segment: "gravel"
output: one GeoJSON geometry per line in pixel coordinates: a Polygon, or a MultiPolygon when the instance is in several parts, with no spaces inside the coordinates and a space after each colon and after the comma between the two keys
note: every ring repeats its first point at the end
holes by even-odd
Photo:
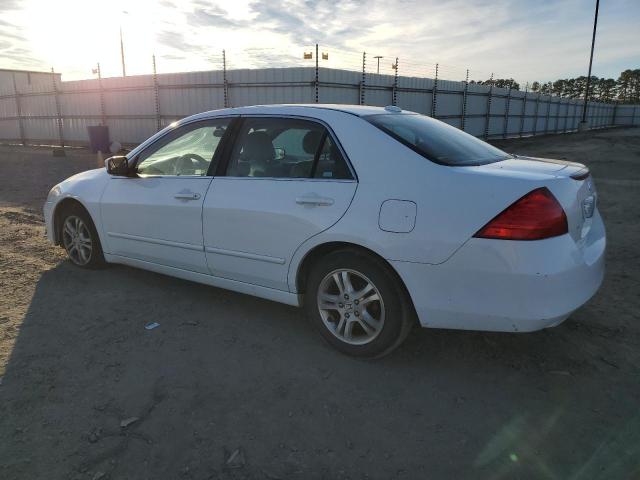
{"type": "Polygon", "coordinates": [[[592,169],[608,233],[607,270],[604,286],[590,302],[557,328],[524,335],[415,329],[401,349],[380,361],[359,361],[341,355],[325,345],[296,308],[122,266],[86,272],[66,262],[62,250],[44,242],[41,206],[50,187],[69,175],[96,166],[97,158],[83,150],[68,150],[66,158],[52,157],[50,149],[0,145],[0,479],[52,478],[335,479],[450,478],[628,478],[640,476],[640,268],[640,129],[618,129],[494,142],[513,153],[568,159],[585,163],[592,169]],[[149,332],[142,327],[154,321],[162,326],[149,332]]]}

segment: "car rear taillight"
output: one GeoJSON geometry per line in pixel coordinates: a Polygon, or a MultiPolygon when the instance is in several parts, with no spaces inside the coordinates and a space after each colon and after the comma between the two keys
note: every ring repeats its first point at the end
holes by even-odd
{"type": "Polygon", "coordinates": [[[545,186],[532,191],[515,202],[499,214],[476,233],[473,237],[492,239],[517,240],[538,240],[562,235],[568,232],[568,227],[566,215],[562,207],[554,196],[545,186]]]}

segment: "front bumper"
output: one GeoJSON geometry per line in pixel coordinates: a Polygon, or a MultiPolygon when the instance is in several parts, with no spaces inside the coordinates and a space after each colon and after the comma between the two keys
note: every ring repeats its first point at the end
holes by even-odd
{"type": "Polygon", "coordinates": [[[55,233],[53,227],[53,216],[54,206],[53,202],[47,201],[43,207],[43,213],[45,224],[45,234],[47,239],[50,243],[55,244],[55,233]]]}
{"type": "Polygon", "coordinates": [[[510,241],[473,238],[466,243],[445,263],[434,265],[395,261],[391,262],[406,284],[423,327],[494,331],[533,331],[559,324],[594,295],[600,286],[604,275],[604,258],[606,243],[605,229],[600,214],[596,211],[584,236],[577,242],[569,235],[537,241],[510,241]]]}

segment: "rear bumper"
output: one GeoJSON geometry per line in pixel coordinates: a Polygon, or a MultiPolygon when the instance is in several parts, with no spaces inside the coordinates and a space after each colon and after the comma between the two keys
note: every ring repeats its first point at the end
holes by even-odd
{"type": "Polygon", "coordinates": [[[577,242],[569,235],[538,241],[509,241],[472,238],[447,261],[439,265],[431,265],[407,262],[391,262],[406,284],[423,327],[494,331],[533,331],[559,324],[594,295],[603,281],[606,240],[605,230],[600,214],[596,211],[584,236],[577,242]]]}

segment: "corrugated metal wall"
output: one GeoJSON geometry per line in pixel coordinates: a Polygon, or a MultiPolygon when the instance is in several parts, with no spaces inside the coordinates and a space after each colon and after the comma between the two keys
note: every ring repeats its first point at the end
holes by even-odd
{"type": "MultiPolygon", "coordinates": [[[[167,124],[194,113],[231,106],[284,103],[314,103],[317,94],[319,103],[358,104],[385,106],[394,103],[404,109],[434,116],[473,135],[485,138],[521,136],[572,131],[578,127],[583,101],[448,80],[375,74],[344,70],[319,68],[317,84],[315,67],[193,72],[60,82],[45,84],[19,85],[17,96],[12,86],[0,87],[0,141],[40,144],[82,145],[88,142],[87,126],[105,124],[109,127],[111,139],[127,144],[139,143],[167,124]]],[[[592,128],[616,125],[640,125],[640,109],[633,105],[619,105],[589,102],[588,121],[592,128]]]]}

